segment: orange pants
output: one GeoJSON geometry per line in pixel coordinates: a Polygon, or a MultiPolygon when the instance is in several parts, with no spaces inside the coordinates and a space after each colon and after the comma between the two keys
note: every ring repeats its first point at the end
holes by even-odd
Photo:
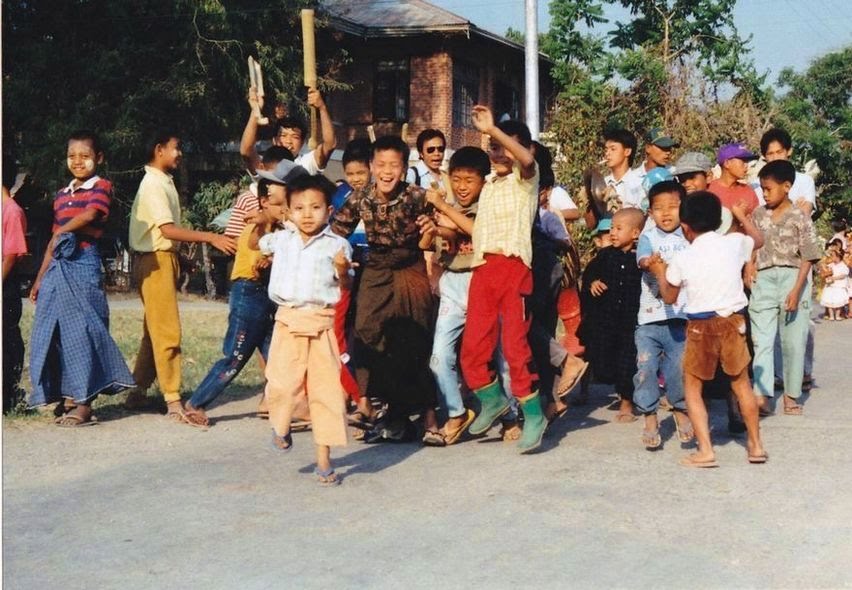
{"type": "Polygon", "coordinates": [[[573,287],[561,290],[557,303],[557,309],[559,316],[563,323],[564,331],[564,335],[561,342],[564,348],[571,354],[575,356],[580,356],[584,353],[585,349],[580,342],[577,336],[577,330],[580,324],[580,301],[577,289],[573,287]]]}
{"type": "Polygon", "coordinates": [[[289,433],[295,399],[305,390],[309,391],[308,402],[314,440],[317,445],[336,446],[345,446],[347,441],[347,427],[345,411],[345,393],[340,381],[341,361],[334,331],[334,309],[297,309],[280,307],[275,317],[275,322],[266,370],[266,394],[270,423],[278,436],[289,433]]]}

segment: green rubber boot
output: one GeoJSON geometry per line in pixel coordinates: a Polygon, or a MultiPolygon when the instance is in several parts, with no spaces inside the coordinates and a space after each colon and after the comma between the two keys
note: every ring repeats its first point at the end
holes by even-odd
{"type": "Polygon", "coordinates": [[[469,432],[474,435],[478,435],[487,432],[495,421],[509,410],[510,405],[499,382],[495,378],[495,381],[488,385],[475,391],[475,395],[480,402],[480,412],[472,423],[469,428],[469,432]]]}
{"type": "Polygon", "coordinates": [[[530,396],[518,399],[524,416],[523,432],[518,442],[517,447],[520,453],[528,453],[538,448],[541,444],[542,438],[547,425],[547,421],[544,415],[540,399],[538,392],[534,392],[530,396]]]}

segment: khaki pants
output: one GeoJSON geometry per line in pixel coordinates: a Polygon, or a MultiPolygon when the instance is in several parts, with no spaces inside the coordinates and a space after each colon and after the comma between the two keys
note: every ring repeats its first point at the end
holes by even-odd
{"type": "Polygon", "coordinates": [[[347,429],[345,411],[345,393],[340,380],[341,363],[334,331],[334,309],[305,310],[279,307],[276,317],[265,374],[267,379],[266,394],[270,422],[276,434],[281,435],[288,432],[293,413],[294,402],[299,394],[306,390],[314,440],[317,445],[336,446],[345,446],[347,441],[347,429]]]}
{"type": "Polygon", "coordinates": [[[143,333],[133,373],[134,380],[140,388],[148,388],[156,377],[166,402],[180,401],[181,371],[181,329],[177,298],[177,282],[179,274],[178,256],[174,253],[163,251],[138,254],[135,260],[135,276],[144,310],[143,333]]]}

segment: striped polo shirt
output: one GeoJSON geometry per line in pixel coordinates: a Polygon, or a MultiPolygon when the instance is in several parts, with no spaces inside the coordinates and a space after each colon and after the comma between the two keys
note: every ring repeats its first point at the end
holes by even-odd
{"type": "Polygon", "coordinates": [[[75,232],[78,239],[78,243],[81,248],[91,246],[103,235],[106,222],[109,214],[113,191],[111,182],[96,175],[76,187],[73,180],[68,186],[57,192],[53,203],[54,215],[53,233],[75,217],[81,214],[87,209],[95,209],[103,214],[85,227],[75,232]]]}

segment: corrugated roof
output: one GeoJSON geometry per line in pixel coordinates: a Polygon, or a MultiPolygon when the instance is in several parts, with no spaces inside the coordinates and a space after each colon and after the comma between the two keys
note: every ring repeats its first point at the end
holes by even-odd
{"type": "Polygon", "coordinates": [[[410,34],[431,30],[455,31],[468,33],[472,25],[468,20],[423,0],[320,0],[321,9],[329,14],[349,32],[363,36],[388,36],[395,32],[399,35],[410,34]]]}

